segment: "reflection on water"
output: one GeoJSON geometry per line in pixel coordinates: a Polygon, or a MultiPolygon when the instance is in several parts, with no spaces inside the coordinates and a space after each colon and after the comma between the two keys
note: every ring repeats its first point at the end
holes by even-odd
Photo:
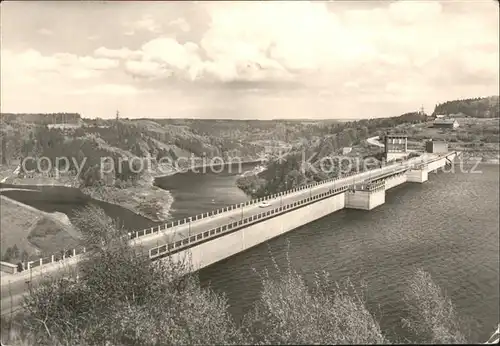
{"type": "Polygon", "coordinates": [[[156,179],[156,185],[170,191],[174,199],[172,207],[171,214],[174,219],[179,219],[206,212],[237,203],[241,203],[251,199],[236,187],[236,181],[241,173],[251,170],[259,163],[249,163],[247,164],[242,164],[240,172],[237,164],[226,168],[219,173],[208,170],[206,173],[197,173],[189,172],[156,179]]]}

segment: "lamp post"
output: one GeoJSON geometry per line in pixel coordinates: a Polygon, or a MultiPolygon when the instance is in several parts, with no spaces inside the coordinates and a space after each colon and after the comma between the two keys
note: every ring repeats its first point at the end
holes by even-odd
{"type": "Polygon", "coordinates": [[[191,234],[191,225],[192,217],[189,217],[188,232],[188,236],[192,235],[191,234]]]}

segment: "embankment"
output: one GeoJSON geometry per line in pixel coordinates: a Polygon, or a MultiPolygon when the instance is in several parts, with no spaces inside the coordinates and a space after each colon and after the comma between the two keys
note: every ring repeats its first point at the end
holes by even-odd
{"type": "MultiPolygon", "coordinates": [[[[72,247],[79,243],[80,234],[71,224],[67,216],[61,213],[50,213],[44,212],[20,202],[11,199],[5,196],[0,196],[1,202],[0,214],[1,250],[2,259],[8,248],[12,248],[15,244],[19,251],[19,256],[26,252],[28,256],[38,256],[40,252],[44,252],[49,253],[57,251],[66,246],[72,247]]],[[[12,260],[19,259],[14,257],[12,260]]]]}

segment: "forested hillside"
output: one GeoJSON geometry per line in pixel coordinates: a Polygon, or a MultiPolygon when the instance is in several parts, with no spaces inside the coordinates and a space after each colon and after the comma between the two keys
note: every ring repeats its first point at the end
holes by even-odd
{"type": "Polygon", "coordinates": [[[487,118],[495,118],[500,117],[499,108],[499,96],[493,96],[489,97],[464,99],[460,100],[448,101],[441,104],[437,104],[432,115],[437,115],[441,114],[448,115],[462,113],[470,117],[487,118]]]}
{"type": "Polygon", "coordinates": [[[81,120],[81,115],[77,113],[68,113],[61,112],[59,113],[0,113],[0,121],[5,122],[17,121],[18,120],[31,123],[40,124],[52,124],[57,123],[78,124],[81,120]]]}
{"type": "MultiPolygon", "coordinates": [[[[237,156],[247,160],[255,159],[263,149],[261,145],[249,143],[243,143],[239,140],[206,134],[197,134],[186,126],[161,124],[148,120],[101,120],[97,122],[87,120],[84,126],[77,128],[49,128],[44,125],[28,123],[15,118],[15,121],[5,122],[0,131],[0,137],[2,144],[1,159],[3,164],[18,160],[28,156],[49,158],[55,167],[57,157],[67,157],[70,161],[71,170],[77,168],[71,158],[75,158],[78,164],[86,157],[85,168],[81,171],[86,173],[80,177],[85,185],[93,184],[92,171],[100,162],[101,157],[113,157],[115,164],[115,171],[118,172],[118,158],[149,157],[158,160],[165,158],[174,161],[180,157],[188,158],[193,157],[237,156]]],[[[122,167],[122,174],[115,177],[121,180],[135,179],[134,175],[126,170],[126,165],[122,167]]],[[[26,168],[36,169],[36,166],[26,168]]],[[[57,167],[62,170],[66,167],[57,167]]]]}
{"type": "Polygon", "coordinates": [[[237,183],[240,188],[248,194],[256,197],[260,197],[269,194],[280,192],[290,188],[331,177],[337,176],[340,169],[345,173],[347,161],[342,161],[343,167],[337,162],[322,159],[326,157],[340,156],[342,147],[358,146],[358,150],[352,152],[352,156],[362,156],[367,155],[376,156],[378,150],[366,146],[365,140],[372,136],[383,136],[385,132],[390,132],[397,126],[403,124],[413,124],[426,122],[428,117],[417,113],[407,113],[398,117],[371,119],[366,119],[350,122],[341,122],[330,124],[322,130],[322,136],[315,137],[311,140],[296,145],[284,156],[268,164],[268,169],[254,176],[247,176],[238,179],[237,183]],[[323,169],[319,169],[322,164],[323,169]]]}

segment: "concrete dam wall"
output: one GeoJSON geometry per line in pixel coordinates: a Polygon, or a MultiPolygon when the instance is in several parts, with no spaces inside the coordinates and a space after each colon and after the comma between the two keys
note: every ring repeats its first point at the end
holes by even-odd
{"type": "Polygon", "coordinates": [[[345,193],[341,193],[308,205],[301,208],[282,214],[247,227],[219,238],[209,241],[172,255],[172,260],[181,260],[187,257],[192,261],[193,269],[200,269],[241,252],[294,229],[319,219],[345,207],[345,193]]]}

